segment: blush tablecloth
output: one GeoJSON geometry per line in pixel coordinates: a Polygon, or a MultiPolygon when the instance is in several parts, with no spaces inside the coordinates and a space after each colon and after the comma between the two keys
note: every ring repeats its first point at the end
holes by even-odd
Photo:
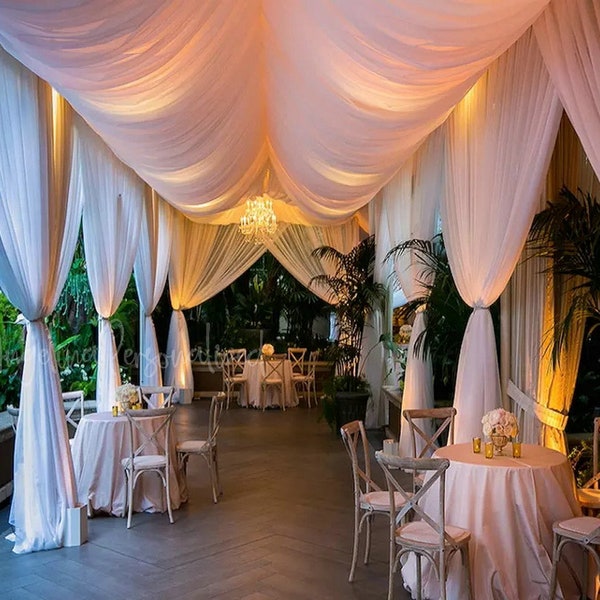
{"type": "MultiPolygon", "coordinates": [[[[547,600],[552,561],[552,525],[554,521],[581,515],[581,511],[575,495],[575,482],[570,464],[563,454],[540,446],[522,444],[522,458],[514,459],[510,456],[497,456],[487,460],[483,454],[473,454],[471,444],[457,444],[439,449],[435,452],[434,457],[450,459],[450,465],[446,473],[446,523],[469,530],[472,536],[469,548],[473,591],[473,597],[479,600],[547,600]]],[[[454,599],[467,598],[464,583],[465,578],[458,553],[452,560],[447,585],[447,597],[454,599]]],[[[439,598],[439,588],[432,570],[424,568],[425,598],[439,598]]],[[[402,569],[405,585],[414,590],[416,586],[415,562],[411,558],[402,569]]],[[[567,598],[573,597],[574,583],[566,570],[560,570],[559,581],[567,598]]],[[[437,511],[437,491],[424,497],[424,506],[435,515],[437,511]]],[[[511,454],[511,444],[505,448],[505,453],[511,454]]]]}
{"type": "MultiPolygon", "coordinates": [[[[72,455],[79,503],[88,504],[88,511],[101,511],[117,516],[123,516],[126,504],[126,485],[121,460],[129,456],[130,450],[128,423],[126,416],[113,417],[111,413],[101,412],[85,416],[81,419],[73,442],[72,455]]],[[[166,511],[165,495],[160,477],[154,473],[145,473],[139,478],[134,491],[134,511],[161,512],[166,511]]],[[[176,438],[175,429],[172,425],[170,440],[170,452],[172,468],[170,486],[172,508],[178,509],[185,496],[185,487],[182,481],[178,479],[176,452],[176,438]]],[[[146,431],[151,432],[157,421],[154,417],[143,419],[143,426],[146,431]]]]}
{"type": "MultiPolygon", "coordinates": [[[[241,395],[242,406],[251,406],[261,408],[261,393],[264,393],[265,407],[281,406],[281,391],[279,386],[269,385],[262,391],[262,382],[265,372],[264,360],[249,360],[245,362],[244,375],[247,379],[246,388],[246,394],[241,395]]],[[[298,398],[292,380],[292,372],[291,363],[287,358],[284,362],[284,375],[285,407],[292,407],[298,405],[298,398]]]]}

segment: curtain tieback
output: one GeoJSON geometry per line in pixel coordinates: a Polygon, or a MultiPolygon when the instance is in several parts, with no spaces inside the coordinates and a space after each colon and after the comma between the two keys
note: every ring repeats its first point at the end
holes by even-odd
{"type": "Polygon", "coordinates": [[[510,380],[508,380],[507,395],[514,400],[517,405],[529,414],[535,416],[540,422],[549,427],[555,428],[560,431],[564,431],[566,427],[569,415],[565,415],[560,412],[550,408],[543,406],[529,397],[523,392],[510,380]]]}
{"type": "Polygon", "coordinates": [[[27,326],[31,324],[38,323],[45,323],[45,317],[38,317],[40,318],[30,320],[25,317],[22,313],[19,313],[19,314],[15,320],[14,323],[18,325],[27,326]]]}

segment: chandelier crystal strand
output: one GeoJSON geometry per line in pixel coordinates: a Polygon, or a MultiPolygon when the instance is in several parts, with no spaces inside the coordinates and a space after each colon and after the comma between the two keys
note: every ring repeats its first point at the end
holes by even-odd
{"type": "Polygon", "coordinates": [[[266,194],[247,200],[245,213],[240,220],[240,232],[247,237],[248,241],[257,244],[263,243],[277,231],[277,223],[276,216],[273,210],[273,206],[272,199],[266,194]]]}

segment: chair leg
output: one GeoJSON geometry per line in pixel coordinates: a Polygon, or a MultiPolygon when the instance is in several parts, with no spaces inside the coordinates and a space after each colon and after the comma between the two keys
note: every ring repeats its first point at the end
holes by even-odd
{"type": "Polygon", "coordinates": [[[218,465],[218,457],[217,448],[215,447],[213,451],[213,462],[215,474],[215,477],[217,493],[219,496],[223,495],[223,492],[220,480],[218,465]]]}
{"type": "Polygon", "coordinates": [[[394,574],[395,552],[395,541],[393,529],[391,529],[389,539],[389,551],[388,584],[388,600],[393,600],[393,580],[394,574]]]}
{"type": "Polygon", "coordinates": [[[549,600],[553,600],[555,596],[557,579],[557,568],[559,560],[560,555],[559,546],[559,535],[555,532],[553,536],[553,553],[552,566],[550,586],[549,593],[549,600]]]}
{"type": "Polygon", "coordinates": [[[281,387],[281,400],[282,410],[285,411],[286,409],[286,402],[285,387],[283,382],[282,380],[281,387]]]}
{"type": "Polygon", "coordinates": [[[128,482],[127,501],[128,507],[127,528],[129,529],[131,526],[133,507],[133,490],[134,486],[133,482],[134,478],[134,473],[132,469],[127,478],[128,482]]]}
{"type": "Polygon", "coordinates": [[[353,583],[354,576],[358,555],[359,531],[359,509],[356,505],[355,508],[354,531],[353,548],[353,552],[352,559],[351,568],[348,581],[353,583]]]}
{"type": "Polygon", "coordinates": [[[370,552],[371,546],[371,523],[373,516],[372,514],[366,517],[366,536],[365,547],[364,564],[367,565],[369,561],[370,552]]]}
{"type": "Polygon", "coordinates": [[[471,580],[470,556],[469,551],[469,547],[466,543],[461,549],[461,555],[465,572],[468,597],[469,600],[473,599],[471,580]]]}
{"type": "Polygon", "coordinates": [[[421,557],[419,553],[415,553],[416,561],[417,586],[417,600],[422,600],[422,572],[421,557]]]}
{"type": "MultiPolygon", "coordinates": [[[[171,503],[170,488],[170,473],[165,468],[165,478],[166,496],[167,510],[169,518],[170,523],[173,524],[174,522],[172,511],[171,503]]],[[[170,470],[170,464],[169,467],[170,470]]]]}

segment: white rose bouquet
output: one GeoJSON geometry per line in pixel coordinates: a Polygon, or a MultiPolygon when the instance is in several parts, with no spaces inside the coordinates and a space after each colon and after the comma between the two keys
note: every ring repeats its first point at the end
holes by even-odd
{"type": "Polygon", "coordinates": [[[484,435],[488,436],[497,435],[503,435],[509,437],[514,437],[518,435],[518,427],[517,420],[514,414],[500,408],[487,412],[482,418],[483,430],[484,435]]]}
{"type": "Polygon", "coordinates": [[[115,395],[118,406],[121,412],[131,408],[138,403],[138,387],[130,383],[128,383],[117,387],[115,395]]]}
{"type": "Polygon", "coordinates": [[[264,356],[269,357],[273,355],[275,351],[273,345],[267,343],[263,345],[261,349],[261,354],[264,356]]]}

